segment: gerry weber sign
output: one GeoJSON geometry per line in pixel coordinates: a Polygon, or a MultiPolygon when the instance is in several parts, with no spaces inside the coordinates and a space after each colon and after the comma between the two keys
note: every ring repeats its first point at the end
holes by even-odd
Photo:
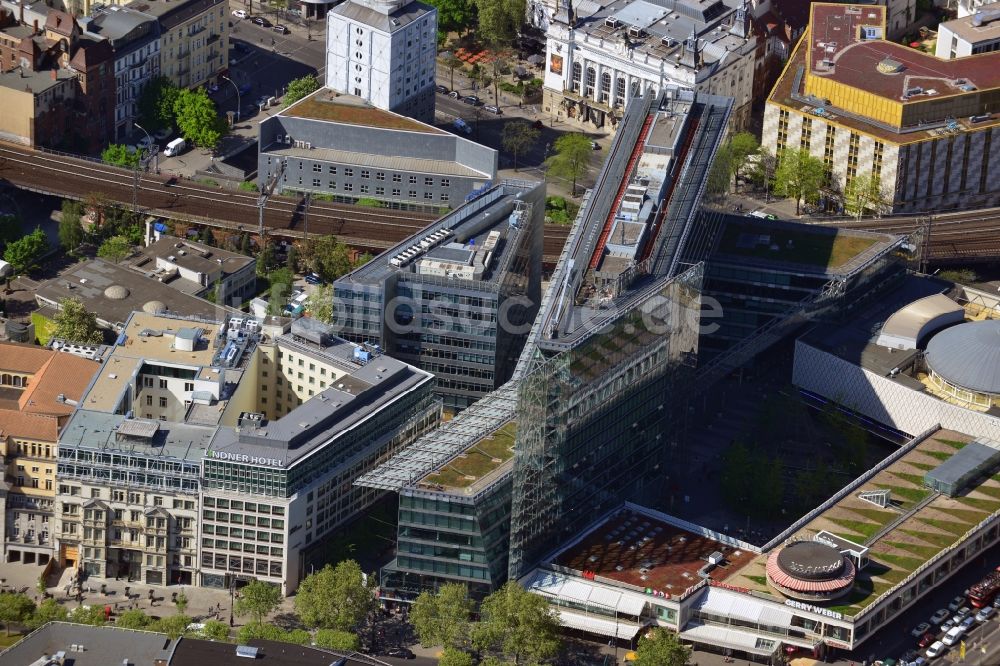
{"type": "Polygon", "coordinates": [[[284,462],[280,459],[276,459],[260,457],[243,454],[236,454],[220,451],[212,450],[209,455],[214,459],[233,462],[276,467],[282,467],[284,462]]]}
{"type": "Polygon", "coordinates": [[[790,599],[786,599],[785,604],[791,607],[810,612],[819,614],[839,620],[844,618],[843,617],[842,613],[805,603],[796,601],[790,599]]]}

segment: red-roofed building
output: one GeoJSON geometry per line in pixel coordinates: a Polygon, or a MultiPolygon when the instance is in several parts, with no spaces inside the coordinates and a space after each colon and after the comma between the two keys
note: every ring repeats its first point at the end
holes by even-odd
{"type": "Polygon", "coordinates": [[[877,177],[882,193],[866,206],[869,212],[915,212],[1000,205],[1000,151],[991,150],[994,129],[1000,120],[996,103],[1000,82],[1000,51],[947,60],[886,40],[886,9],[882,6],[817,3],[812,5],[810,24],[771,93],[765,109],[763,144],[776,150],[804,148],[825,163],[830,177],[824,195],[828,208],[841,208],[848,183],[857,176],[877,177]]]}
{"type": "Polygon", "coordinates": [[[6,462],[3,479],[6,497],[0,500],[5,518],[0,526],[5,563],[13,561],[45,565],[53,554],[49,528],[57,490],[56,477],[58,435],[100,367],[99,363],[73,355],[28,345],[1,343],[0,348],[0,453],[6,462]]]}

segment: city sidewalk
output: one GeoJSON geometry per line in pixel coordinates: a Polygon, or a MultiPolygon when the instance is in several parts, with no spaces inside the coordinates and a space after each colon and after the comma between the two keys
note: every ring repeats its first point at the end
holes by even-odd
{"type": "MultiPolygon", "coordinates": [[[[47,593],[70,610],[80,606],[109,606],[115,614],[131,609],[139,609],[154,617],[167,617],[178,613],[177,607],[172,603],[173,595],[183,592],[189,602],[184,612],[195,622],[202,622],[214,618],[228,623],[231,605],[229,591],[190,586],[173,585],[169,586],[153,586],[133,581],[107,579],[89,579],[82,582],[82,594],[78,594],[76,586],[71,582],[74,570],[60,570],[59,581],[49,579],[47,593]]],[[[25,593],[37,602],[41,602],[41,596],[37,590],[37,581],[44,567],[30,564],[14,563],[4,563],[2,569],[3,589],[7,591],[20,591],[26,588],[25,593]]],[[[272,617],[278,618],[294,610],[293,598],[285,598],[278,609],[272,617]]],[[[244,625],[248,619],[234,616],[234,626],[244,625]]]]}

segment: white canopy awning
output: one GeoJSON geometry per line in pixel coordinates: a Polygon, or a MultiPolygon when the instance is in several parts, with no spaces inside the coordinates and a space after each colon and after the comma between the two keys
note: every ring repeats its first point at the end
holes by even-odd
{"type": "Polygon", "coordinates": [[[566,627],[608,637],[616,637],[624,639],[633,639],[643,627],[637,624],[596,617],[560,610],[559,615],[561,624],[566,627]]]}
{"type": "Polygon", "coordinates": [[[777,637],[760,636],[755,633],[724,626],[697,624],[692,624],[679,634],[682,640],[714,646],[728,648],[764,656],[772,656],[780,646],[781,642],[777,637]]]}
{"type": "Polygon", "coordinates": [[[612,587],[569,577],[540,569],[523,579],[523,585],[527,590],[549,597],[591,605],[595,607],[623,614],[639,616],[648,600],[644,595],[626,590],[617,590],[612,587]]]}
{"type": "Polygon", "coordinates": [[[786,610],[782,606],[757,599],[749,595],[732,591],[717,587],[708,587],[702,595],[693,606],[693,610],[736,620],[777,627],[791,627],[792,613],[786,610]]]}
{"type": "Polygon", "coordinates": [[[626,593],[622,593],[617,606],[618,612],[629,615],[640,615],[647,601],[643,596],[626,593]]]}

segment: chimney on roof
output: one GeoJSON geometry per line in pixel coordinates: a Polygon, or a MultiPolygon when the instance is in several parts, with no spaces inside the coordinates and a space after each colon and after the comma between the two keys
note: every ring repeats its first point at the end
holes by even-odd
{"type": "Polygon", "coordinates": [[[19,4],[19,23],[23,24],[24,22],[24,3],[22,2],[20,3],[19,4]]]}
{"type": "Polygon", "coordinates": [[[33,19],[33,27],[34,33],[39,33],[39,24],[37,19],[33,19]]]}
{"type": "Polygon", "coordinates": [[[51,72],[51,77],[53,81],[56,81],[58,77],[57,76],[57,69],[52,69],[51,72]]]}

